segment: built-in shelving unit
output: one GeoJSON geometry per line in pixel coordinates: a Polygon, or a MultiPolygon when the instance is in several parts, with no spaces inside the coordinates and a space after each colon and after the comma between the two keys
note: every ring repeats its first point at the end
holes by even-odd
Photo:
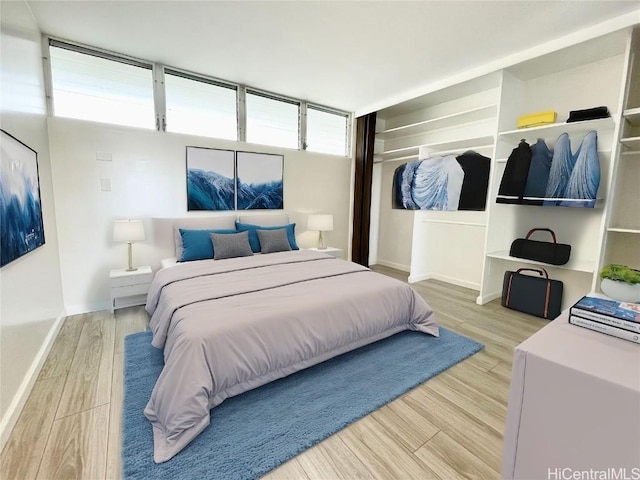
{"type": "MultiPolygon", "coordinates": [[[[627,47],[627,64],[619,140],[620,148],[614,166],[612,197],[608,203],[610,208],[607,220],[607,226],[603,240],[604,248],[602,249],[599,267],[612,263],[623,264],[640,270],[640,190],[639,186],[640,172],[640,27],[636,27],[629,39],[627,47]]],[[[596,275],[596,290],[599,286],[599,279],[596,275]]]]}
{"type": "MultiPolygon", "coordinates": [[[[640,84],[640,26],[619,30],[514,65],[503,70],[439,90],[377,112],[377,127],[375,161],[383,195],[380,199],[379,241],[410,252],[410,282],[433,278],[477,289],[479,305],[500,297],[505,271],[530,266],[543,266],[551,277],[564,282],[563,308],[567,308],[585,294],[599,289],[598,271],[607,263],[621,263],[640,268],[640,84]],[[552,150],[558,137],[567,132],[574,152],[586,134],[597,130],[601,178],[595,208],[539,208],[544,199],[525,197],[523,204],[497,203],[496,197],[509,155],[522,138],[531,144],[542,138],[552,150]],[[414,211],[392,210],[390,198],[394,170],[406,161],[464,152],[471,149],[492,159],[486,211],[414,211]],[[508,253],[513,240],[524,237],[531,228],[551,228],[560,242],[572,245],[571,258],[567,264],[558,266],[512,257],[508,253]],[[529,113],[554,109],[559,114],[557,123],[516,130],[517,118],[529,113]],[[611,116],[607,118],[566,123],[570,111],[607,105],[611,116]]],[[[567,199],[548,199],[557,202],[567,199]]]]}
{"type": "Polygon", "coordinates": [[[522,139],[534,141],[538,138],[545,138],[554,139],[563,133],[574,134],[581,134],[593,130],[599,131],[614,128],[616,122],[610,117],[605,118],[578,122],[562,123],[555,123],[541,126],[504,131],[498,134],[501,140],[510,140],[516,142],[522,139]]]}
{"type": "Polygon", "coordinates": [[[582,260],[571,259],[567,264],[561,265],[551,265],[541,262],[509,256],[509,250],[502,250],[504,251],[490,252],[486,255],[491,258],[505,260],[512,262],[524,263],[541,266],[574,271],[579,272],[584,272],[592,274],[596,268],[596,261],[582,260]]]}

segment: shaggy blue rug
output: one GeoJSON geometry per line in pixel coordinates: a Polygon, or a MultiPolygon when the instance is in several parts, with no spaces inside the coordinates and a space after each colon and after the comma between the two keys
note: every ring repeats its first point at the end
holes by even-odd
{"type": "Polygon", "coordinates": [[[163,365],[163,353],[150,345],[151,332],[129,335],[125,340],[123,429],[123,475],[126,480],[161,479],[249,479],[261,476],[303,451],[483,348],[482,344],[441,327],[439,338],[416,332],[403,332],[227,400],[211,411],[211,425],[169,462],[154,464],[152,427],[142,413],[163,365]]]}

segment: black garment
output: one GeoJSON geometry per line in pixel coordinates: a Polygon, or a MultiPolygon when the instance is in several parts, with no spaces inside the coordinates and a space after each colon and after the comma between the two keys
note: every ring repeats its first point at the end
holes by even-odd
{"type": "MultiPolygon", "coordinates": [[[[548,147],[543,139],[538,139],[536,143],[531,146],[531,150],[532,156],[524,193],[525,197],[533,197],[544,198],[550,173],[553,154],[548,147]]],[[[542,200],[538,203],[542,206],[542,200]]]]}
{"type": "Polygon", "coordinates": [[[508,159],[500,184],[497,201],[499,203],[522,203],[532,156],[531,149],[525,140],[521,140],[520,144],[513,150],[508,159]]]}
{"type": "Polygon", "coordinates": [[[464,172],[464,178],[461,191],[458,210],[485,210],[490,171],[490,158],[485,157],[474,151],[467,151],[456,158],[464,172]]]}

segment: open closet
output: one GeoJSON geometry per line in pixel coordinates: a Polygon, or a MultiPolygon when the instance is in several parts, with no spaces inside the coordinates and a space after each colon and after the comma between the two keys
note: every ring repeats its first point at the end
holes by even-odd
{"type": "Polygon", "coordinates": [[[409,282],[437,279],[477,290],[479,305],[500,297],[504,272],[541,263],[509,256],[510,244],[534,228],[550,228],[555,232],[559,243],[571,244],[571,259],[564,265],[544,265],[550,276],[564,282],[563,308],[567,308],[587,292],[599,290],[599,270],[608,263],[620,263],[640,269],[640,48],[640,28],[636,26],[587,40],[523,61],[501,70],[465,81],[377,111],[372,191],[372,225],[370,262],[409,271],[409,282]],[[559,137],[566,132],[573,152],[589,132],[596,132],[600,177],[596,200],[588,208],[565,206],[580,204],[569,199],[556,205],[498,203],[496,199],[509,154],[523,140],[530,145],[540,141],[552,152],[559,137]],[[393,208],[394,176],[401,164],[448,155],[457,156],[471,150],[491,159],[485,210],[412,210],[393,208]],[[517,119],[523,115],[548,110],[557,112],[556,123],[517,129],[517,119]],[[610,117],[567,123],[570,111],[606,105],[610,117]]]}

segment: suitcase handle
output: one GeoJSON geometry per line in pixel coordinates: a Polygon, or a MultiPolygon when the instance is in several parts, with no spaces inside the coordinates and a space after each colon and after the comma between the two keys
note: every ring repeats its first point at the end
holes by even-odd
{"type": "Polygon", "coordinates": [[[552,229],[546,228],[535,228],[530,230],[527,234],[525,238],[527,239],[536,231],[545,231],[549,232],[552,236],[554,245],[556,242],[557,244],[556,236],[552,229]]]}
{"type": "Polygon", "coordinates": [[[547,271],[543,268],[538,269],[528,268],[521,268],[516,271],[516,273],[519,273],[523,271],[529,271],[538,273],[541,276],[548,280],[548,275],[547,271]]]}

